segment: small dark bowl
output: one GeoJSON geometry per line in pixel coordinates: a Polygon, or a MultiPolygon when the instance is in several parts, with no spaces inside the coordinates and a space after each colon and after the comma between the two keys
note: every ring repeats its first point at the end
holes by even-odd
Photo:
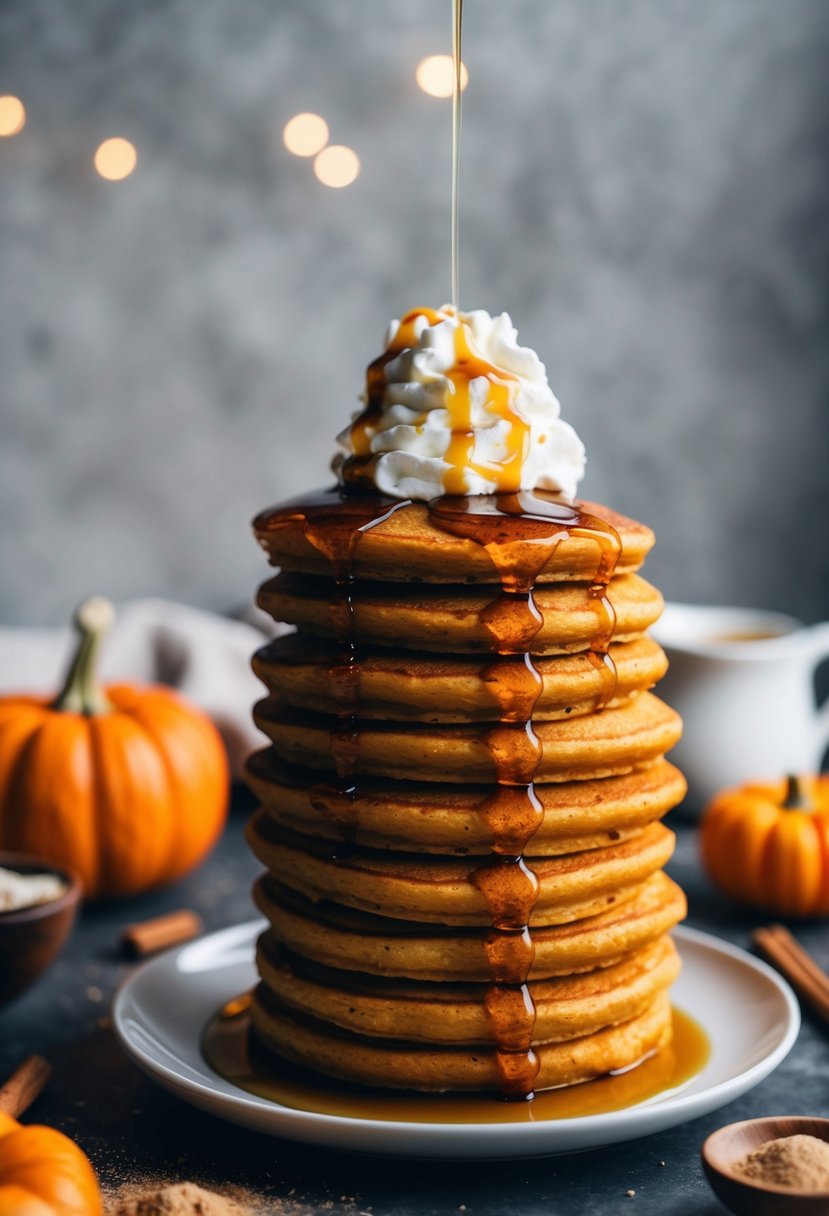
{"type": "Polygon", "coordinates": [[[803,1134],[829,1142],[829,1119],[804,1116],[781,1116],[752,1119],[725,1126],[711,1134],[703,1145],[701,1153],[703,1168],[709,1184],[723,1204],[737,1216],[825,1216],[829,1211],[829,1191],[806,1191],[762,1182],[737,1173],[734,1167],[760,1145],[774,1139],[803,1134]]]}
{"type": "Polygon", "coordinates": [[[67,868],[32,855],[0,852],[0,867],[22,873],[54,873],[66,883],[66,890],[55,899],[17,910],[0,911],[0,1009],[24,992],[52,963],[66,942],[75,919],[81,897],[81,883],[76,874],[67,868]]]}

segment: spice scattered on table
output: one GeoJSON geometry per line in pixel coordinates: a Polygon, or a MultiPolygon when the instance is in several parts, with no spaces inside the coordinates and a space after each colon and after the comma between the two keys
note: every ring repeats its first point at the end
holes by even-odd
{"type": "Polygon", "coordinates": [[[60,897],[67,890],[67,885],[59,875],[52,873],[23,873],[0,867],[0,912],[17,910],[49,902],[60,897]]]}
{"type": "Polygon", "coordinates": [[[121,1196],[112,1204],[106,1205],[107,1216],[249,1216],[251,1209],[233,1200],[189,1182],[185,1182],[134,1194],[121,1196]]]}
{"type": "Polygon", "coordinates": [[[751,1152],[745,1159],[735,1166],[735,1171],[748,1178],[763,1182],[805,1191],[816,1191],[829,1190],[829,1143],[809,1135],[800,1134],[768,1141],[751,1152]]]}

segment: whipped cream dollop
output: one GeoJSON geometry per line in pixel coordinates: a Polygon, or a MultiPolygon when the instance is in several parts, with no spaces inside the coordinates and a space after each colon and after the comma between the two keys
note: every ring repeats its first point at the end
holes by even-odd
{"type": "Polygon", "coordinates": [[[545,368],[535,351],[519,345],[516,330],[506,312],[494,317],[482,309],[463,314],[446,305],[438,310],[416,309],[389,327],[384,354],[368,367],[366,405],[337,440],[345,452],[334,460],[334,468],[345,482],[372,483],[380,492],[394,497],[427,500],[446,493],[471,495],[539,489],[574,497],[585,467],[585,450],[574,430],[560,418],[560,405],[548,382],[545,368]]]}

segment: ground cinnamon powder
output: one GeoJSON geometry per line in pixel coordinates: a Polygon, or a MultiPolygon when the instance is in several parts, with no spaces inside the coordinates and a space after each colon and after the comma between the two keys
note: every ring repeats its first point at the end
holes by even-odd
{"type": "Polygon", "coordinates": [[[250,1209],[214,1192],[206,1190],[194,1183],[186,1182],[119,1198],[117,1205],[107,1207],[108,1216],[142,1216],[248,1216],[250,1209]]]}
{"type": "Polygon", "coordinates": [[[808,1191],[829,1190],[829,1143],[809,1135],[798,1134],[769,1141],[761,1145],[736,1166],[736,1171],[749,1178],[768,1183],[808,1191]]]}

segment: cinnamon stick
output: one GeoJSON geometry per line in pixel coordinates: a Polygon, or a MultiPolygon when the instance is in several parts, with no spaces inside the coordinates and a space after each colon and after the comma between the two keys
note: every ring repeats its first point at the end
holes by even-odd
{"type": "Polygon", "coordinates": [[[769,925],[769,932],[780,942],[785,944],[792,958],[798,962],[809,974],[818,986],[829,991],[829,976],[801,944],[782,924],[769,925]]]}
{"type": "Polygon", "coordinates": [[[24,1060],[0,1088],[0,1111],[16,1119],[35,1101],[45,1087],[51,1075],[52,1069],[48,1062],[41,1056],[33,1055],[24,1060]]]}
{"type": "Polygon", "coordinates": [[[127,926],[122,932],[121,939],[124,950],[130,957],[137,958],[189,940],[197,936],[202,932],[203,926],[201,919],[196,913],[188,909],[180,909],[146,921],[127,926]]]}
{"type": "Polygon", "coordinates": [[[801,999],[820,1019],[829,1024],[829,977],[783,925],[773,925],[756,930],[752,939],[762,954],[789,980],[801,999]]]}

